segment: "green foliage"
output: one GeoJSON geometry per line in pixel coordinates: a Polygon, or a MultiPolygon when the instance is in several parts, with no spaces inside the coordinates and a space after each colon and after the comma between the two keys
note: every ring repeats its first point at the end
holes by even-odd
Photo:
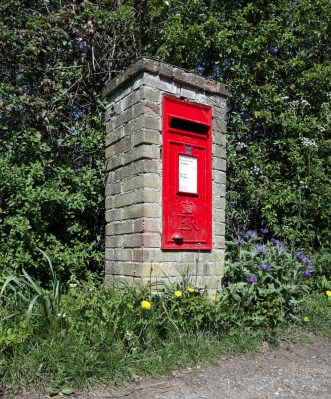
{"type": "Polygon", "coordinates": [[[330,234],[329,223],[331,212],[329,197],[331,188],[330,169],[330,102],[331,78],[329,37],[331,33],[330,5],[328,0],[302,0],[291,2],[286,0],[263,2],[210,2],[196,0],[188,4],[175,1],[171,3],[169,18],[171,22],[162,31],[165,40],[158,52],[166,60],[190,69],[194,67],[203,75],[218,79],[230,86],[232,96],[228,101],[228,110],[227,229],[228,238],[232,238],[250,228],[267,225],[283,240],[290,240],[294,245],[317,249],[323,247],[330,248],[330,234]]]}
{"type": "Polygon", "coordinates": [[[35,281],[23,268],[22,275],[17,276],[10,272],[5,278],[0,293],[0,300],[5,303],[3,313],[7,313],[0,322],[19,316],[24,315],[24,325],[28,325],[30,322],[32,317],[38,316],[43,318],[46,322],[50,323],[59,310],[61,294],[61,286],[57,275],[54,270],[51,262],[48,256],[42,251],[41,251],[47,260],[52,276],[51,289],[46,289],[41,286],[39,282],[35,281]],[[34,311],[38,306],[38,311],[34,311]]]}
{"type": "Polygon", "coordinates": [[[229,248],[225,271],[225,283],[226,287],[222,292],[223,297],[228,297],[237,304],[233,311],[236,316],[244,315],[247,320],[258,326],[275,327],[296,316],[303,297],[309,290],[308,281],[315,272],[311,260],[299,252],[290,251],[282,242],[275,240],[263,242],[253,231],[248,231],[246,241],[240,238],[234,243],[229,243],[229,248]]]}
{"type": "Polygon", "coordinates": [[[331,149],[329,141],[331,77],[329,40],[331,23],[328,0],[270,1],[266,4],[262,2],[230,2],[195,0],[189,2],[156,0],[102,1],[43,1],[25,2],[10,0],[1,2],[0,41],[0,187],[0,255],[3,267],[16,270],[22,267],[42,280],[47,281],[37,247],[47,251],[59,273],[67,280],[72,273],[83,277],[89,271],[100,271],[102,267],[103,234],[104,136],[102,89],[106,81],[116,75],[143,53],[221,81],[229,85],[232,93],[228,106],[227,235],[232,238],[249,228],[267,224],[282,239],[301,247],[315,249],[330,247],[330,173],[331,149]]]}
{"type": "Polygon", "coordinates": [[[149,1],[110,2],[88,1],[43,1],[25,2],[11,0],[0,3],[0,112],[0,256],[3,269],[18,270],[23,266],[30,273],[45,281],[49,277],[42,267],[42,261],[35,248],[39,247],[47,251],[59,273],[67,280],[72,272],[83,277],[89,271],[100,272],[103,266],[104,184],[104,103],[101,99],[101,93],[106,81],[122,70],[143,52],[154,51],[155,47],[156,28],[165,7],[163,2],[149,1]]]}
{"type": "MultiPolygon", "coordinates": [[[[226,271],[226,287],[209,297],[205,291],[197,289],[187,278],[178,286],[169,286],[158,292],[152,292],[151,287],[143,288],[124,287],[116,290],[94,281],[80,281],[73,274],[67,284],[60,286],[56,274],[46,288],[26,273],[18,277],[12,275],[3,285],[0,327],[0,373],[8,389],[14,389],[30,383],[47,387],[48,394],[71,392],[75,387],[88,384],[127,379],[135,373],[157,376],[179,367],[195,364],[214,359],[222,352],[233,353],[238,352],[257,351],[263,340],[277,341],[279,330],[288,326],[287,321],[303,323],[307,328],[325,334],[330,323],[329,310],[331,291],[326,290],[324,294],[306,296],[308,279],[303,272],[309,270],[310,260],[301,253],[291,254],[280,241],[260,243],[251,230],[251,239],[245,244],[232,244],[226,271]],[[270,270],[262,270],[260,265],[270,265],[270,270]],[[13,309],[19,310],[15,316],[9,317],[13,309]],[[253,272],[257,282],[252,283],[253,272]]],[[[311,280],[316,279],[315,270],[312,274],[311,280]]],[[[51,270],[52,264],[47,257],[51,270]]]]}
{"type": "MultiPolygon", "coordinates": [[[[302,325],[307,329],[325,337],[331,340],[331,291],[329,291],[329,296],[324,292],[316,292],[305,299],[300,313],[302,325]]],[[[328,286],[331,287],[331,284],[328,286]]]]}

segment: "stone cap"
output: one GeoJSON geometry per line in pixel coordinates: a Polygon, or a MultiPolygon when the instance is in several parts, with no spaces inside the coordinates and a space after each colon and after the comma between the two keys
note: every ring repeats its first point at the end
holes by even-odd
{"type": "Polygon", "coordinates": [[[160,61],[150,58],[142,57],[129,67],[122,73],[113,79],[108,81],[102,93],[102,97],[106,97],[114,92],[122,85],[133,78],[136,75],[142,72],[150,72],[165,77],[174,81],[180,83],[217,95],[230,96],[230,92],[227,86],[221,83],[200,76],[196,74],[160,61]]]}

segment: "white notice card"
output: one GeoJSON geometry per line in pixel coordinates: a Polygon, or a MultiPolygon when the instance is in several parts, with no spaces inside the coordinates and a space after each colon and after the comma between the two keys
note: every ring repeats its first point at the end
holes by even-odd
{"type": "Polygon", "coordinates": [[[197,194],[197,158],[183,155],[179,155],[179,191],[184,192],[192,193],[197,194]]]}

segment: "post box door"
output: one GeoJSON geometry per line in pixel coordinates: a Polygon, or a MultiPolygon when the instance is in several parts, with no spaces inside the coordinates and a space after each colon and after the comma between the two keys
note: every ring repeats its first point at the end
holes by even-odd
{"type": "Polygon", "coordinates": [[[179,250],[212,250],[212,181],[211,142],[212,132],[211,128],[212,116],[211,108],[164,95],[163,102],[163,147],[162,154],[163,176],[162,182],[163,218],[162,249],[179,250]]]}

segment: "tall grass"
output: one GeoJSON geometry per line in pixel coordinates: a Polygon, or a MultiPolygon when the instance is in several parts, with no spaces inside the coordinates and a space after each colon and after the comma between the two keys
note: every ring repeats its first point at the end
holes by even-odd
{"type": "Polygon", "coordinates": [[[295,253],[286,250],[278,243],[264,243],[263,251],[259,242],[251,241],[245,249],[236,247],[231,256],[239,255],[229,263],[226,270],[227,286],[210,297],[205,292],[192,285],[192,279],[183,278],[182,284],[167,287],[161,295],[156,295],[148,288],[132,288],[128,287],[118,290],[90,281],[77,281],[74,277],[65,284],[61,284],[47,255],[43,252],[51,273],[51,281],[46,288],[23,269],[21,275],[8,274],[5,278],[0,292],[0,372],[2,389],[16,390],[28,385],[54,388],[55,392],[61,388],[129,379],[132,374],[159,376],[177,368],[216,360],[221,353],[256,352],[264,340],[277,341],[279,331],[293,325],[299,326],[324,335],[331,340],[331,301],[325,290],[329,283],[328,277],[316,273],[311,275],[308,281],[305,272],[309,258],[296,259],[295,253]],[[318,284],[323,281],[323,290],[318,284]]]}

